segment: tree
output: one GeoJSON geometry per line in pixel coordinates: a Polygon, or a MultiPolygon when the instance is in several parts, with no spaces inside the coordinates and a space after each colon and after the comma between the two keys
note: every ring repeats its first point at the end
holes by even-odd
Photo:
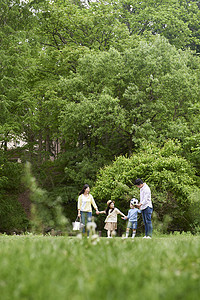
{"type": "Polygon", "coordinates": [[[52,3],[45,3],[41,11],[38,15],[40,19],[40,30],[43,34],[43,45],[61,50],[65,47],[72,47],[76,46],[78,48],[79,46],[86,47],[90,49],[95,49],[104,50],[109,49],[111,45],[118,45],[123,39],[128,37],[128,31],[125,25],[119,22],[119,16],[120,12],[118,9],[114,10],[112,5],[106,5],[109,3],[95,2],[85,6],[83,2],[65,1],[56,1],[52,3]]]}
{"type": "Polygon", "coordinates": [[[0,43],[1,47],[0,54],[1,59],[0,60],[0,97],[1,101],[0,103],[1,111],[0,128],[1,140],[4,144],[5,150],[7,149],[7,142],[14,137],[21,134],[22,130],[22,126],[20,118],[20,115],[16,114],[16,110],[18,110],[18,100],[20,96],[27,84],[29,73],[30,75],[30,62],[32,59],[31,46],[29,46],[35,42],[29,40],[29,36],[27,31],[29,28],[30,23],[32,19],[32,14],[27,3],[18,0],[12,1],[1,1],[0,22],[1,29],[0,30],[0,43]]]}
{"type": "MultiPolygon", "coordinates": [[[[164,38],[157,37],[150,43],[142,41],[138,46],[122,52],[112,49],[106,52],[100,52],[94,56],[93,53],[86,54],[79,62],[76,73],[72,73],[67,79],[61,78],[60,85],[65,99],[65,103],[61,117],[62,122],[61,131],[66,140],[67,144],[80,149],[90,147],[91,155],[104,149],[104,154],[110,153],[109,159],[122,153],[131,154],[134,148],[139,147],[142,140],[165,140],[173,132],[173,125],[183,123],[188,129],[182,138],[190,134],[190,123],[193,118],[195,106],[198,102],[199,89],[197,71],[192,63],[193,57],[189,52],[178,51],[175,47],[170,45],[164,38]]],[[[199,129],[192,127],[195,132],[199,129]]]]}
{"type": "Polygon", "coordinates": [[[159,34],[167,38],[169,42],[179,48],[183,49],[190,48],[198,52],[199,52],[199,23],[198,23],[200,12],[198,5],[198,1],[188,1],[170,0],[159,1],[161,0],[153,1],[155,0],[149,1],[128,0],[121,2],[122,10],[121,8],[122,14],[121,21],[126,24],[131,35],[133,34],[145,36],[147,39],[151,34],[155,35],[159,34]]]}

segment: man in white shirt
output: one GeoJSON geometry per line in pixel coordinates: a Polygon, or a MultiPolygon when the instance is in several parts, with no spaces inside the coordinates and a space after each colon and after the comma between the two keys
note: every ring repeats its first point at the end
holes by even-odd
{"type": "Polygon", "coordinates": [[[140,201],[139,205],[140,209],[142,212],[143,219],[145,227],[145,234],[144,238],[151,238],[152,236],[152,231],[153,229],[151,219],[152,214],[153,210],[153,207],[151,199],[151,191],[148,185],[145,183],[139,178],[137,180],[136,178],[134,185],[136,185],[140,190],[140,201]]]}

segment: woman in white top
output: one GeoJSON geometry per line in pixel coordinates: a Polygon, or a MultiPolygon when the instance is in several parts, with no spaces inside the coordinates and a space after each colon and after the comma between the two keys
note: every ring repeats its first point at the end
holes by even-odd
{"type": "Polygon", "coordinates": [[[125,216],[119,209],[114,207],[114,201],[109,200],[107,203],[107,209],[98,213],[105,213],[107,216],[105,220],[105,224],[104,229],[108,230],[107,231],[107,237],[110,238],[112,237],[112,233],[117,229],[117,215],[119,214],[125,217],[125,216]]]}
{"type": "MultiPolygon", "coordinates": [[[[87,222],[91,222],[92,216],[92,205],[96,211],[97,214],[99,214],[98,208],[95,202],[93,197],[90,193],[90,189],[88,184],[85,184],[79,194],[78,201],[78,215],[79,219],[81,216],[81,222],[85,225],[86,225],[87,222]]],[[[83,228],[83,232],[85,232],[85,226],[83,228]]]]}

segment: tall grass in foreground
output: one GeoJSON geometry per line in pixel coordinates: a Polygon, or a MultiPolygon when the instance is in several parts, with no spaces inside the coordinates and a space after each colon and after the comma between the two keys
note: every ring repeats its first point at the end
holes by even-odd
{"type": "Polygon", "coordinates": [[[0,296],[2,300],[12,299],[45,300],[58,300],[107,299],[111,300],[124,299],[149,299],[153,300],[160,299],[184,299],[195,300],[199,298],[200,292],[200,236],[190,237],[185,236],[158,238],[150,240],[143,240],[142,238],[128,239],[115,238],[111,239],[102,238],[94,245],[90,239],[83,239],[64,237],[22,236],[0,236],[0,296]]]}

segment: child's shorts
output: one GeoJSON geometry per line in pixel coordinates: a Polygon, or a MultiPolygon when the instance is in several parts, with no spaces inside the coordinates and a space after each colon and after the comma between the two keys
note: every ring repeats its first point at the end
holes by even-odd
{"type": "Polygon", "coordinates": [[[128,228],[133,229],[137,229],[137,221],[128,221],[127,229],[128,228]]]}

